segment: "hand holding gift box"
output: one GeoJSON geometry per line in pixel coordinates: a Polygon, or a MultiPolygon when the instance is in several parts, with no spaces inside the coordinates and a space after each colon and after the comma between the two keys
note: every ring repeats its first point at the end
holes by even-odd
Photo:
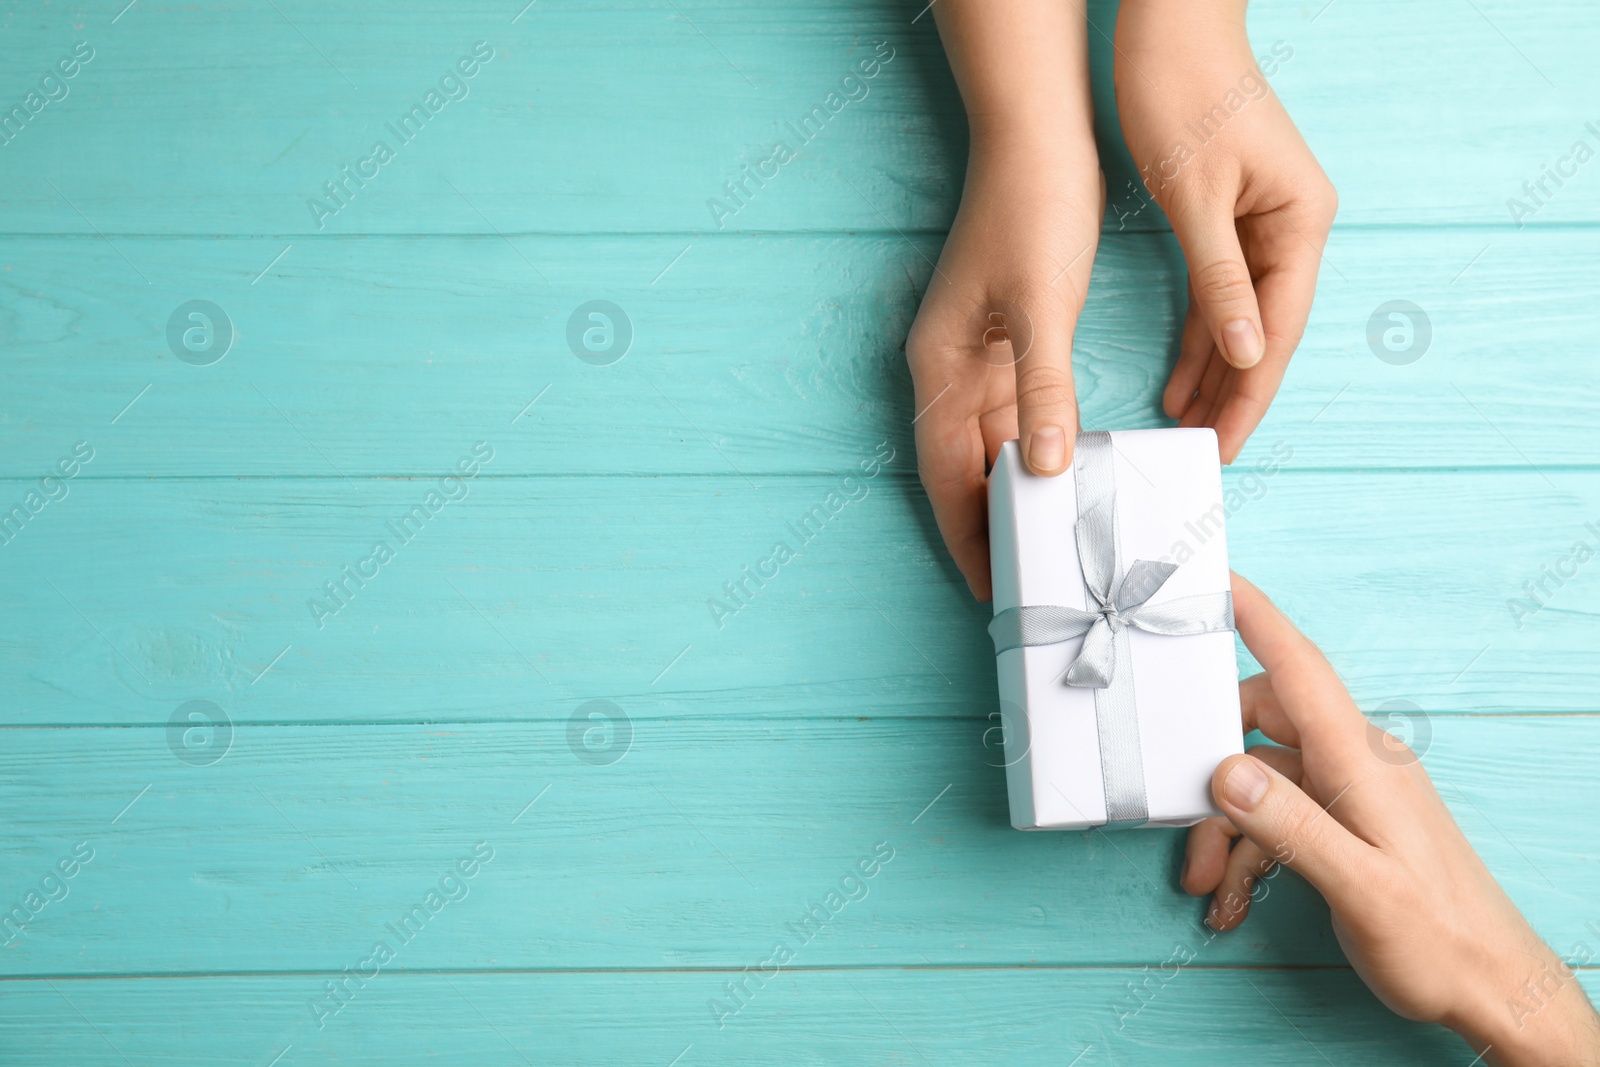
{"type": "Polygon", "coordinates": [[[1044,478],[1026,471],[1014,441],[1003,446],[989,485],[995,617],[989,628],[996,646],[1012,823],[1020,829],[1070,829],[1101,825],[1182,826],[1216,813],[1208,785],[1218,762],[1242,749],[1219,460],[1215,433],[1207,428],[1084,433],[1078,436],[1071,475],[1044,478]]]}

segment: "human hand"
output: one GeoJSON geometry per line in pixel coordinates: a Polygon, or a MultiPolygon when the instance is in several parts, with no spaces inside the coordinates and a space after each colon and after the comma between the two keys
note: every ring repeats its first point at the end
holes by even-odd
{"type": "Polygon", "coordinates": [[[1225,817],[1206,820],[1190,830],[1181,884],[1192,896],[1215,895],[1207,920],[1217,930],[1232,930],[1248,916],[1253,884],[1279,861],[1303,876],[1328,900],[1336,937],[1357,974],[1389,1008],[1408,1018],[1443,1023],[1465,1037],[1492,1064],[1600,1064],[1600,1023],[1571,970],[1534,932],[1467,842],[1413,752],[1364,719],[1322,653],[1255,587],[1235,574],[1232,587],[1238,631],[1265,670],[1240,685],[1244,731],[1259,730],[1283,747],[1259,746],[1224,761],[1213,775],[1212,792],[1225,817]]]}
{"type": "Polygon", "coordinates": [[[905,345],[915,393],[914,428],[920,474],[944,540],[977,599],[991,597],[986,509],[986,472],[1005,440],[1020,439],[1024,460],[1035,473],[1055,475],[1069,467],[1078,424],[1071,363],[1073,329],[1085,302],[1105,198],[1093,136],[1084,17],[1052,0],[944,0],[933,8],[968,113],[971,147],[961,205],[905,345]]]}
{"type": "MultiPolygon", "coordinates": [[[[1127,144],[1150,193],[1168,216],[1189,268],[1189,304],[1177,361],[1163,396],[1163,409],[1182,426],[1211,426],[1217,431],[1222,460],[1231,463],[1263,417],[1280,384],[1307,322],[1322,254],[1338,204],[1334,189],[1258,67],[1245,32],[1245,0],[1124,0],[1117,19],[1114,76],[1119,115],[1127,144]]],[[[1277,62],[1294,54],[1277,45],[1277,62]]]]}
{"type": "Polygon", "coordinates": [[[1084,303],[1100,222],[1100,181],[1092,143],[1080,149],[1088,156],[1045,163],[1014,152],[972,160],[961,207],[906,343],[915,396],[915,433],[919,470],[945,543],[977,599],[991,597],[985,473],[1006,440],[1020,439],[1025,460],[1036,473],[1057,474],[1068,466],[1079,422],[1071,369],[1072,333],[1084,303]]]}

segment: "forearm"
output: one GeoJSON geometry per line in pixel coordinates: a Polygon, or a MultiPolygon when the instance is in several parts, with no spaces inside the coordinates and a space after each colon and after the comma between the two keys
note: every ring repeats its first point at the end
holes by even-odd
{"type": "Polygon", "coordinates": [[[1114,39],[1118,50],[1115,74],[1119,87],[1124,79],[1136,79],[1148,87],[1161,86],[1178,92],[1199,72],[1222,70],[1230,72],[1242,65],[1248,71],[1253,65],[1246,28],[1246,5],[1244,0],[1123,0],[1119,7],[1114,39]]]}
{"type": "Polygon", "coordinates": [[[1247,8],[1246,0],[1124,0],[1119,5],[1119,27],[1122,19],[1131,16],[1142,21],[1153,23],[1163,23],[1175,26],[1205,24],[1243,24],[1247,8]]]}
{"type": "Polygon", "coordinates": [[[1518,964],[1500,968],[1495,990],[1485,990],[1484,1002],[1448,1024],[1481,1054],[1488,1067],[1541,1067],[1558,1064],[1567,1067],[1600,1067],[1600,1020],[1575,975],[1547,946],[1539,945],[1537,951],[1516,953],[1518,964]]]}
{"type": "Polygon", "coordinates": [[[939,0],[932,6],[941,37],[966,108],[975,152],[1002,145],[1045,151],[1076,148],[1093,143],[1093,110],[1089,84],[1086,19],[1081,8],[1062,0],[939,0]]]}
{"type": "MultiPolygon", "coordinates": [[[[1477,923],[1468,946],[1440,964],[1461,976],[1460,995],[1452,999],[1454,1007],[1438,1019],[1469,1043],[1488,1067],[1600,1067],[1600,1019],[1590,1004],[1575,971],[1544,942],[1516,911],[1510,900],[1499,893],[1500,906],[1489,911],[1500,919],[1477,923]]],[[[1592,957],[1583,955],[1574,962],[1589,963],[1592,957]]]]}

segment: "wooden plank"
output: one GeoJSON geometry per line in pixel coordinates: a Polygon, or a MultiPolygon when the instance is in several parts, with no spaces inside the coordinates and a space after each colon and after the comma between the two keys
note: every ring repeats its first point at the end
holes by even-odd
{"type": "MultiPolygon", "coordinates": [[[[81,39],[96,55],[0,154],[0,520],[36,490],[39,511],[0,534],[1,924],[26,919],[0,959],[0,1063],[639,1062],[784,1062],[1229,1063],[1271,1047],[1274,1062],[1379,1064],[1471,1058],[1452,1037],[1389,1016],[1344,967],[1320,901],[1292,875],[1278,874],[1245,930],[1212,939],[1175,885],[1181,833],[1020,834],[1007,828],[984,619],[951,572],[912,474],[911,403],[900,347],[959,196],[965,131],[932,21],[890,0],[777,7],[748,0],[346,5],[119,2],[113,8],[13,10],[0,43],[0,116],[81,39]],[[884,39],[895,59],[723,227],[707,203],[884,39]],[[307,204],[480,39],[495,57],[339,211],[318,220],[307,204]],[[832,493],[856,495],[720,628],[708,605],[832,493]],[[569,317],[595,298],[625,307],[635,336],[625,360],[596,367],[568,347],[569,317]],[[200,298],[224,307],[236,336],[221,362],[180,358],[166,332],[177,307],[200,298]],[[718,1027],[713,1003],[792,938],[797,957],[718,1027]],[[366,960],[385,937],[399,957],[332,1017],[325,984],[366,960]],[[438,480],[481,440],[495,453],[463,491],[438,480]],[[809,938],[792,928],[832,889],[846,899],[809,938]],[[82,440],[95,454],[71,480],[40,482],[82,440]],[[396,553],[362,583],[344,576],[380,539],[396,553]],[[877,476],[845,482],[873,454],[894,457],[877,476]]],[[[1594,290],[1600,164],[1587,164],[1518,228],[1506,202],[1592,131],[1600,9],[1579,1],[1255,4],[1252,39],[1295,51],[1273,80],[1341,191],[1343,206],[1306,342],[1267,424],[1229,481],[1233,556],[1321,641],[1365,709],[1401,700],[1432,776],[1494,873],[1558,951],[1598,944],[1593,834],[1580,819],[1600,801],[1594,572],[1573,544],[1600,545],[1594,290]],[[1383,360],[1366,338],[1376,308],[1401,299],[1421,306],[1433,338],[1421,360],[1383,360]]],[[[1108,39],[1092,33],[1110,201],[1094,296],[1076,341],[1086,425],[1152,426],[1181,311],[1182,264],[1157,212],[1140,209],[1110,103],[1108,39]]],[[[1093,0],[1090,15],[1109,32],[1115,5],[1093,0]]]]}
{"type": "MultiPolygon", "coordinates": [[[[1333,965],[1341,962],[1321,901],[1291,874],[1276,875],[1243,932],[1208,940],[1200,923],[1204,907],[1175,888],[1183,832],[1018,833],[1007,826],[1001,759],[983,746],[984,723],[944,720],[704,721],[636,716],[623,758],[600,766],[604,738],[571,744],[567,721],[463,726],[237,726],[220,762],[180,761],[164,728],[9,730],[0,763],[0,811],[6,812],[6,914],[78,847],[93,854],[25,923],[0,961],[8,976],[328,972],[357,961],[379,937],[404,942],[404,970],[734,969],[759,963],[783,939],[811,966],[1158,965],[1178,943],[1204,941],[1207,965],[1333,965]],[[414,903],[427,910],[403,927],[414,903]]],[[[1484,859],[1539,930],[1564,951],[1585,932],[1600,885],[1589,836],[1574,833],[1568,815],[1600,805],[1600,719],[1590,716],[1472,718],[1433,717],[1426,764],[1484,859]]]]}
{"type": "MultiPolygon", "coordinates": [[[[885,439],[910,462],[913,406],[901,348],[939,244],[893,238],[561,239],[360,239],[298,243],[272,241],[16,239],[0,240],[0,338],[8,387],[0,398],[0,475],[37,478],[80,439],[97,448],[89,476],[423,475],[446,467],[477,438],[495,444],[494,473],[720,473],[748,485],[768,474],[851,471],[885,439]],[[619,304],[632,332],[628,355],[606,367],[577,357],[567,334],[582,305],[598,298],[619,304]],[[210,366],[183,346],[188,301],[214,301],[232,326],[232,349],[210,366]]],[[[1531,232],[1503,241],[1480,233],[1413,230],[1336,234],[1308,333],[1246,463],[1288,442],[1297,467],[1561,466],[1594,463],[1600,370],[1583,340],[1598,326],[1592,293],[1600,256],[1588,231],[1531,232]],[[1393,299],[1418,304],[1416,362],[1368,346],[1369,320],[1393,299]]],[[[1182,320],[1183,273],[1170,235],[1108,236],[1075,348],[1084,424],[1121,429],[1168,424],[1158,407],[1182,320]]]]}
{"type": "MultiPolygon", "coordinates": [[[[0,549],[0,615],[29,621],[0,638],[5,724],[159,724],[187,699],[218,700],[237,722],[564,720],[581,701],[604,696],[643,716],[810,718],[841,715],[984,718],[996,705],[987,605],[974,603],[946,559],[917,485],[883,472],[876,479],[769,479],[758,490],[724,478],[602,479],[478,478],[427,518],[434,480],[77,481],[0,549]]],[[[1585,609],[1600,564],[1580,562],[1574,543],[1600,544],[1600,485],[1591,473],[1551,472],[1552,485],[1522,473],[1301,473],[1287,467],[1269,478],[1230,477],[1232,563],[1273,593],[1330,655],[1364,708],[1404,699],[1435,712],[1593,711],[1600,684],[1598,617],[1585,609]],[[1528,597],[1527,582],[1544,582],[1543,607],[1528,597]]]]}
{"type": "MultiPolygon", "coordinates": [[[[280,1053],[284,1065],[329,1062],[468,1062],[486,1067],[525,1067],[529,1063],[616,1065],[677,1062],[678,1067],[761,1062],[781,1047],[784,1063],[1069,1064],[1179,1063],[1223,1067],[1260,1058],[1266,1048],[1275,1064],[1326,1067],[1327,1063],[1380,1067],[1396,1063],[1467,1063],[1473,1053],[1442,1028],[1403,1021],[1383,1008],[1348,971],[1212,970],[1193,965],[1157,983],[1142,972],[1100,969],[783,971],[750,996],[746,1006],[719,1031],[707,1005],[735,975],[727,973],[410,975],[382,972],[352,996],[347,1007],[318,1030],[307,1004],[322,993],[323,976],[7,982],[0,1006],[0,1042],[11,1062],[120,1067],[130,1064],[267,1064],[280,1053]],[[1119,1028],[1119,1014],[1132,1002],[1131,985],[1152,981],[1146,1006],[1119,1028]]],[[[1580,976],[1590,991],[1600,987],[1594,971],[1580,976]]]]}
{"type": "MultiPolygon", "coordinates": [[[[7,26],[3,106],[18,106],[79,40],[94,48],[94,58],[0,150],[6,232],[242,234],[719,231],[943,229],[959,197],[964,145],[962,113],[929,17],[912,24],[905,5],[891,0],[778,7],[754,2],[535,5],[514,22],[500,3],[397,2],[332,10],[293,0],[274,5],[145,1],[125,13],[40,9],[7,26]],[[495,56],[408,141],[386,131],[482,40],[495,56]],[[799,153],[727,218],[707,205],[782,140],[799,153]],[[307,206],[345,167],[361,167],[380,138],[394,153],[327,218],[307,206]],[[888,64],[834,115],[826,100],[882,40],[894,51],[888,64]],[[829,117],[807,141],[788,132],[816,107],[829,117]]],[[[1447,0],[1342,0],[1338,5],[1255,4],[1250,25],[1257,52],[1291,49],[1274,82],[1342,193],[1345,224],[1468,223],[1517,230],[1507,203],[1527,181],[1546,181],[1528,225],[1593,221],[1600,206],[1600,179],[1587,165],[1557,187],[1544,177],[1581,138],[1600,146],[1584,107],[1600,90],[1589,46],[1600,29],[1600,10],[1580,0],[1478,3],[1476,15],[1447,0]]],[[[1096,31],[1097,86],[1115,219],[1131,211],[1124,184],[1131,175],[1113,121],[1108,39],[1096,31]]],[[[1097,1],[1091,8],[1098,30],[1111,32],[1115,4],[1097,1]]],[[[1131,224],[1161,225],[1149,211],[1131,224]]]]}

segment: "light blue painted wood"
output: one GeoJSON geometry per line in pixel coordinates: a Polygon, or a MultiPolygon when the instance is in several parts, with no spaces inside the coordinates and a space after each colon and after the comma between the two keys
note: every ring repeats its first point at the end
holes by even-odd
{"type": "MultiPolygon", "coordinates": [[[[959,193],[964,129],[931,24],[905,5],[685,3],[308,6],[142,1],[122,11],[39,5],[5,15],[0,105],[8,106],[81,39],[96,55],[0,155],[0,507],[9,508],[82,439],[95,457],[0,550],[0,898],[19,902],[80,841],[95,855],[0,957],[0,1063],[27,1063],[750,1062],[1108,1063],[1466,1062],[1449,1036],[1394,1020],[1342,969],[1319,902],[1287,874],[1242,931],[1212,943],[1130,1021],[1131,989],[1199,933],[1200,906],[1172,889],[1180,834],[1019,835],[1004,826],[1002,781],[982,743],[994,692],[982,621],[945,560],[913,476],[901,342],[959,193]],[[882,39],[896,57],[773,184],[717,231],[705,199],[882,39]],[[480,38],[496,51],[456,100],[319,231],[304,201],[480,38]],[[719,1031],[707,1003],[880,840],[896,856],[787,971],[719,1031]],[[482,839],[497,851],[383,978],[319,1031],[307,1004],[482,839]],[[705,602],[883,441],[896,458],[795,562],[719,630],[705,602]],[[306,604],[480,439],[496,449],[482,475],[319,629],[306,604]],[[623,304],[636,330],[628,358],[604,368],[575,359],[563,335],[574,307],[596,297],[623,304]],[[221,363],[184,364],[164,339],[174,308],[197,297],[223,305],[239,334],[221,363]],[[634,730],[627,757],[603,767],[577,758],[567,719],[595,697],[617,702],[634,730]],[[231,751],[208,767],[175,756],[167,719],[196,698],[232,716],[231,751]]],[[[1520,621],[1506,605],[1600,524],[1594,303],[1600,171],[1584,169],[1518,230],[1505,202],[1581,136],[1600,80],[1593,4],[1256,4],[1251,35],[1295,49],[1275,82],[1343,196],[1310,327],[1278,403],[1228,484],[1246,498],[1229,522],[1233,556],[1322,642],[1363,708],[1405,699],[1426,708],[1428,769],[1495,874],[1560,952],[1595,934],[1596,578],[1590,563],[1520,621]],[[1367,318],[1392,298],[1420,304],[1435,334],[1422,361],[1394,368],[1366,348],[1367,318]],[[1249,471],[1277,446],[1293,453],[1269,479],[1249,471]]],[[[1131,208],[1107,83],[1109,44],[1093,34],[1111,206],[1075,360],[1088,425],[1152,426],[1181,310],[1182,266],[1158,216],[1131,208]]]]}
{"type": "MultiPolygon", "coordinates": [[[[21,931],[0,929],[0,972],[9,976],[337,972],[483,843],[491,858],[437,915],[448,936],[415,938],[396,967],[423,971],[742,967],[755,962],[834,889],[855,896],[806,947],[804,966],[1159,965],[1175,943],[1203,935],[1204,904],[1176,890],[1182,832],[1022,833],[1008,828],[1001,757],[984,743],[985,722],[864,720],[842,707],[840,717],[814,722],[633,717],[631,746],[609,749],[607,737],[590,737],[593,760],[626,754],[604,766],[580,758],[569,744],[568,721],[489,725],[236,727],[227,756],[205,767],[179,761],[164,728],[7,731],[0,802],[7,814],[6,907],[82,841],[94,857],[21,931]],[[94,769],[64,790],[63,767],[94,769]],[[864,858],[873,876],[848,878],[864,858]]],[[[1587,933],[1600,876],[1587,842],[1546,812],[1600,807],[1600,725],[1593,716],[1483,717],[1435,717],[1425,728],[1426,765],[1468,835],[1536,926],[1565,953],[1582,939],[1600,949],[1600,935],[1587,933]],[[1503,767],[1538,764],[1538,776],[1506,775],[1503,767]]],[[[1292,873],[1273,877],[1244,929],[1206,944],[1207,966],[1339,965],[1324,907],[1292,873]]]]}
{"type": "MultiPolygon", "coordinates": [[[[1263,1059],[1296,1067],[1467,1064],[1474,1053],[1438,1029],[1401,1021],[1378,1004],[1350,973],[1309,970],[1214,970],[1196,965],[1157,986],[1147,1007],[1118,1028],[1119,1015],[1133,1002],[1130,986],[1151,979],[1141,970],[934,969],[785,971],[768,983],[719,1031],[707,1004],[737,973],[723,972],[417,976],[381,974],[318,1032],[306,1003],[321,990],[310,976],[9,983],[0,1012],[0,1041],[7,1061],[117,1066],[153,1064],[264,1064],[288,1047],[283,1063],[465,1062],[502,1067],[548,1062],[615,1065],[671,1061],[742,1065],[781,1055],[785,1063],[1037,1063],[1180,1064],[1222,1067],[1263,1059]],[[1326,1026],[1331,1011],[1341,1012],[1347,1026],[1326,1026]]],[[[1592,993],[1600,984],[1588,971],[1582,977],[1592,993]]]]}
{"type": "MultiPolygon", "coordinates": [[[[286,240],[0,239],[0,324],[10,386],[0,398],[0,475],[36,476],[77,439],[102,444],[87,476],[422,474],[447,466],[475,439],[497,446],[491,473],[814,473],[850,471],[885,438],[909,455],[912,409],[901,347],[939,241],[878,237],[684,237],[436,240],[350,239],[296,243],[286,240]],[[209,367],[185,364],[167,347],[166,325],[179,306],[198,297],[218,303],[239,333],[230,353],[209,367]],[[593,366],[573,356],[565,332],[575,309],[596,297],[619,303],[633,326],[632,350],[613,366],[593,366]],[[630,416],[598,433],[597,412],[620,409],[630,416]]],[[[1297,468],[1586,466],[1600,442],[1591,414],[1600,403],[1600,365],[1573,336],[1592,319],[1600,256],[1591,232],[1573,228],[1496,236],[1478,230],[1409,229],[1376,239],[1368,231],[1335,232],[1307,335],[1254,447],[1292,442],[1297,468]],[[1366,338],[1374,309],[1396,298],[1419,304],[1433,335],[1419,361],[1399,367],[1375,358],[1366,338]]],[[[1157,407],[1182,323],[1183,271],[1171,236],[1107,235],[1097,259],[1090,303],[1076,338],[1077,376],[1085,425],[1124,428],[1166,424],[1157,407]]]]}
{"type": "MultiPolygon", "coordinates": [[[[719,228],[706,202],[757,161],[883,40],[896,51],[861,101],[846,107],[725,228],[733,231],[838,230],[943,229],[959,197],[964,124],[930,17],[910,23],[922,4],[827,1],[780,13],[761,2],[571,4],[542,0],[514,24],[499,1],[443,5],[420,0],[335,10],[301,0],[267,5],[141,1],[121,18],[55,5],[14,17],[4,47],[8,107],[80,39],[97,50],[61,104],[49,104],[0,157],[6,233],[453,233],[520,232],[706,232],[719,228]],[[496,51],[460,101],[446,104],[409,145],[384,133],[481,39],[496,51]],[[382,138],[392,141],[397,155],[320,230],[306,202],[382,138]]],[[[1477,2],[1478,13],[1452,0],[1342,0],[1332,5],[1278,1],[1251,6],[1251,36],[1261,54],[1280,41],[1294,52],[1274,81],[1340,190],[1346,224],[1470,223],[1515,229],[1505,202],[1585,136],[1600,82],[1592,54],[1600,13],[1583,0],[1477,2]]],[[[1600,204],[1600,176],[1591,167],[1553,193],[1530,221],[1591,223],[1600,204]]],[[[1098,90],[1110,101],[1109,43],[1095,33],[1098,90]]],[[[1131,169],[1115,167],[1109,185],[1118,204],[1131,169]]],[[[1109,33],[1115,5],[1095,3],[1095,22],[1109,33]]]]}
{"type": "MultiPolygon", "coordinates": [[[[996,700],[986,606],[972,603],[945,560],[921,494],[899,454],[886,472],[852,485],[860,496],[805,543],[790,529],[831,491],[848,489],[841,477],[765,479],[758,489],[731,475],[648,479],[483,477],[403,543],[391,526],[424,500],[438,480],[248,479],[74,481],[65,500],[51,504],[0,549],[0,615],[34,620],[0,641],[0,668],[11,681],[0,723],[13,724],[162,723],[182,700],[218,700],[238,722],[563,720],[581,700],[602,695],[646,715],[806,718],[841,715],[985,718],[996,700]],[[738,606],[725,590],[780,540],[802,553],[730,613],[714,614],[709,602],[738,606]],[[371,575],[375,541],[395,554],[371,575]],[[371,580],[347,578],[344,567],[364,567],[371,580]]],[[[1541,610],[1521,616],[1507,606],[1582,541],[1600,544],[1600,479],[1579,471],[1465,473],[1299,473],[1291,460],[1273,476],[1231,471],[1233,564],[1275,594],[1325,647],[1364,708],[1403,698],[1434,712],[1594,712],[1600,667],[1590,653],[1600,636],[1592,605],[1600,563],[1587,563],[1541,610]]],[[[0,482],[17,499],[25,483],[0,482]]]]}

